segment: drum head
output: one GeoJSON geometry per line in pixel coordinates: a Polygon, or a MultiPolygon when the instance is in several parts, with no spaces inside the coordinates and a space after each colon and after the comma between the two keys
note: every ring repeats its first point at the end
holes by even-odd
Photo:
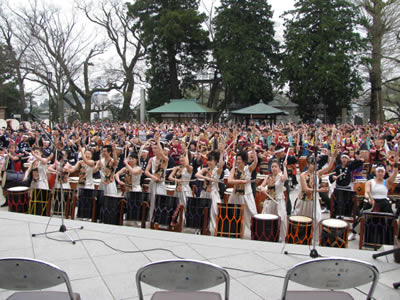
{"type": "Polygon", "coordinates": [[[7,191],[14,192],[20,192],[28,190],[30,188],[23,186],[15,186],[17,187],[12,187],[7,189],[7,191]]]}
{"type": "Polygon", "coordinates": [[[289,219],[291,221],[303,223],[308,223],[312,222],[312,219],[308,217],[304,216],[290,216],[289,219]]]}
{"type": "Polygon", "coordinates": [[[78,182],[79,181],[79,177],[69,177],[69,182],[78,182]]]}
{"type": "Polygon", "coordinates": [[[105,198],[109,198],[122,199],[124,198],[124,196],[118,195],[104,195],[105,198]]]}
{"type": "Polygon", "coordinates": [[[279,217],[277,215],[269,214],[258,214],[254,215],[255,220],[256,219],[265,220],[277,220],[279,217]]]}
{"type": "Polygon", "coordinates": [[[233,192],[233,188],[228,188],[225,190],[225,194],[232,194],[233,192]]]}
{"type": "Polygon", "coordinates": [[[93,181],[95,185],[99,185],[101,183],[101,179],[94,179],[93,181]]]}
{"type": "Polygon", "coordinates": [[[259,179],[265,179],[266,177],[266,175],[262,174],[257,174],[256,178],[259,179]]]}
{"type": "Polygon", "coordinates": [[[329,176],[322,176],[321,178],[321,182],[324,183],[329,183],[329,176]]]}
{"type": "Polygon", "coordinates": [[[344,220],[334,219],[326,219],[322,221],[322,225],[332,228],[346,228],[348,226],[347,222],[343,221],[344,220]]]}
{"type": "Polygon", "coordinates": [[[4,119],[0,119],[0,129],[6,129],[7,127],[7,123],[4,119]]]}
{"type": "Polygon", "coordinates": [[[175,190],[176,189],[176,185],[166,185],[166,189],[169,190],[175,190]]]}

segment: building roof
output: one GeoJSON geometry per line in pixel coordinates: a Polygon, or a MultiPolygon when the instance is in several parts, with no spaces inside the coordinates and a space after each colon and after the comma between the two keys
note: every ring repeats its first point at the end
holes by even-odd
{"type": "Polygon", "coordinates": [[[251,115],[288,115],[288,112],[273,107],[264,103],[263,103],[261,99],[260,102],[254,105],[237,110],[233,111],[232,110],[232,114],[251,115]]]}
{"type": "Polygon", "coordinates": [[[169,103],[165,103],[165,104],[152,110],[148,111],[148,113],[216,113],[217,111],[204,105],[197,103],[197,99],[171,99],[169,103]]]}
{"type": "Polygon", "coordinates": [[[287,107],[294,108],[298,107],[298,105],[294,103],[289,99],[286,97],[282,95],[276,95],[273,100],[274,101],[269,102],[269,105],[275,107],[287,107]]]}

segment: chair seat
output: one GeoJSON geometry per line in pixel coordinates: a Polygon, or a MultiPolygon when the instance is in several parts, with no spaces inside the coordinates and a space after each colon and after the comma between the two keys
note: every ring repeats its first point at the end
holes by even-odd
{"type": "Polygon", "coordinates": [[[294,291],[292,290],[287,292],[285,300],[310,300],[314,299],[333,300],[354,300],[354,298],[349,294],[345,292],[339,291],[294,291]]]}
{"type": "Polygon", "coordinates": [[[158,292],[154,293],[151,299],[154,300],[189,300],[187,299],[194,300],[221,300],[221,297],[219,293],[211,292],[187,292],[167,291],[160,291],[162,292],[158,292]]]}
{"type": "MultiPolygon", "coordinates": [[[[70,298],[68,292],[46,291],[36,291],[32,292],[18,292],[11,295],[7,300],[70,300],[70,298]]],[[[81,299],[79,294],[78,293],[74,293],[74,300],[79,300],[81,299]]]]}

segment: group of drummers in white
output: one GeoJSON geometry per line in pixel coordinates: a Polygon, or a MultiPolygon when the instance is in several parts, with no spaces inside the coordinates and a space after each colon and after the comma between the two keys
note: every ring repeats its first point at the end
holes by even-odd
{"type": "MultiPolygon", "coordinates": [[[[395,216],[387,194],[397,186],[398,164],[398,153],[388,172],[387,166],[376,166],[374,179],[356,181],[345,187],[335,184],[352,169],[346,154],[338,159],[336,152],[329,156],[329,161],[318,169],[318,159],[311,155],[306,160],[306,170],[299,175],[300,189],[291,216],[287,211],[287,190],[284,183],[288,180],[287,155],[282,159],[271,159],[270,164],[270,173],[266,175],[258,174],[256,179],[252,179],[252,173],[256,171],[259,163],[254,144],[245,151],[238,152],[230,172],[225,171],[226,156],[224,152],[227,146],[220,142],[218,149],[208,153],[206,166],[195,171],[195,178],[192,178],[193,171],[191,152],[186,148],[180,158],[178,166],[168,170],[168,157],[160,141],[160,136],[156,134],[154,143],[150,145],[153,154],[143,171],[141,164],[141,152],[147,151],[143,146],[138,153],[126,153],[123,168],[115,172],[118,162],[115,145],[104,145],[100,160],[94,161],[90,149],[82,147],[78,150],[80,159],[74,166],[67,162],[65,151],[56,151],[54,163],[50,164],[52,157],[44,157],[42,148],[34,147],[25,173],[14,178],[15,174],[3,172],[2,185],[11,211],[45,215],[61,213],[60,199],[63,199],[62,208],[65,217],[89,219],[106,223],[123,224],[130,220],[142,221],[142,227],[149,221],[151,227],[179,231],[197,227],[204,234],[220,236],[250,238],[256,240],[302,244],[310,244],[313,234],[318,234],[321,246],[347,247],[348,235],[356,231],[364,214],[374,214],[373,218],[395,216]],[[331,195],[330,218],[323,219],[319,200],[313,202],[315,193],[331,195]],[[7,182],[26,182],[31,178],[30,185],[7,187],[7,182]],[[318,232],[313,233],[313,221],[318,223],[318,232]],[[340,205],[350,205],[350,213],[343,213],[346,209],[340,205]],[[197,188],[201,188],[199,198],[193,190],[197,188]],[[221,197],[221,184],[225,190],[225,197],[221,197]],[[320,179],[315,189],[314,176],[320,179]],[[99,171],[101,178],[95,179],[94,174],[99,171]],[[251,188],[255,181],[256,193],[251,188]]],[[[392,234],[385,232],[376,237],[363,236],[364,240],[369,238],[374,245],[384,242],[383,235],[392,234]]],[[[392,222],[393,234],[397,233],[396,225],[392,222]]],[[[362,219],[365,231],[367,223],[362,219]]],[[[355,160],[363,162],[360,157],[355,160]]]]}

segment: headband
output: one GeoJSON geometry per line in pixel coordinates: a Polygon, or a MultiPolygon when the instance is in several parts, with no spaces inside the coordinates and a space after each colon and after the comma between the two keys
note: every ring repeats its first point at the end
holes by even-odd
{"type": "Polygon", "coordinates": [[[381,170],[386,171],[385,167],[381,166],[380,166],[375,169],[376,171],[381,170]]]}

